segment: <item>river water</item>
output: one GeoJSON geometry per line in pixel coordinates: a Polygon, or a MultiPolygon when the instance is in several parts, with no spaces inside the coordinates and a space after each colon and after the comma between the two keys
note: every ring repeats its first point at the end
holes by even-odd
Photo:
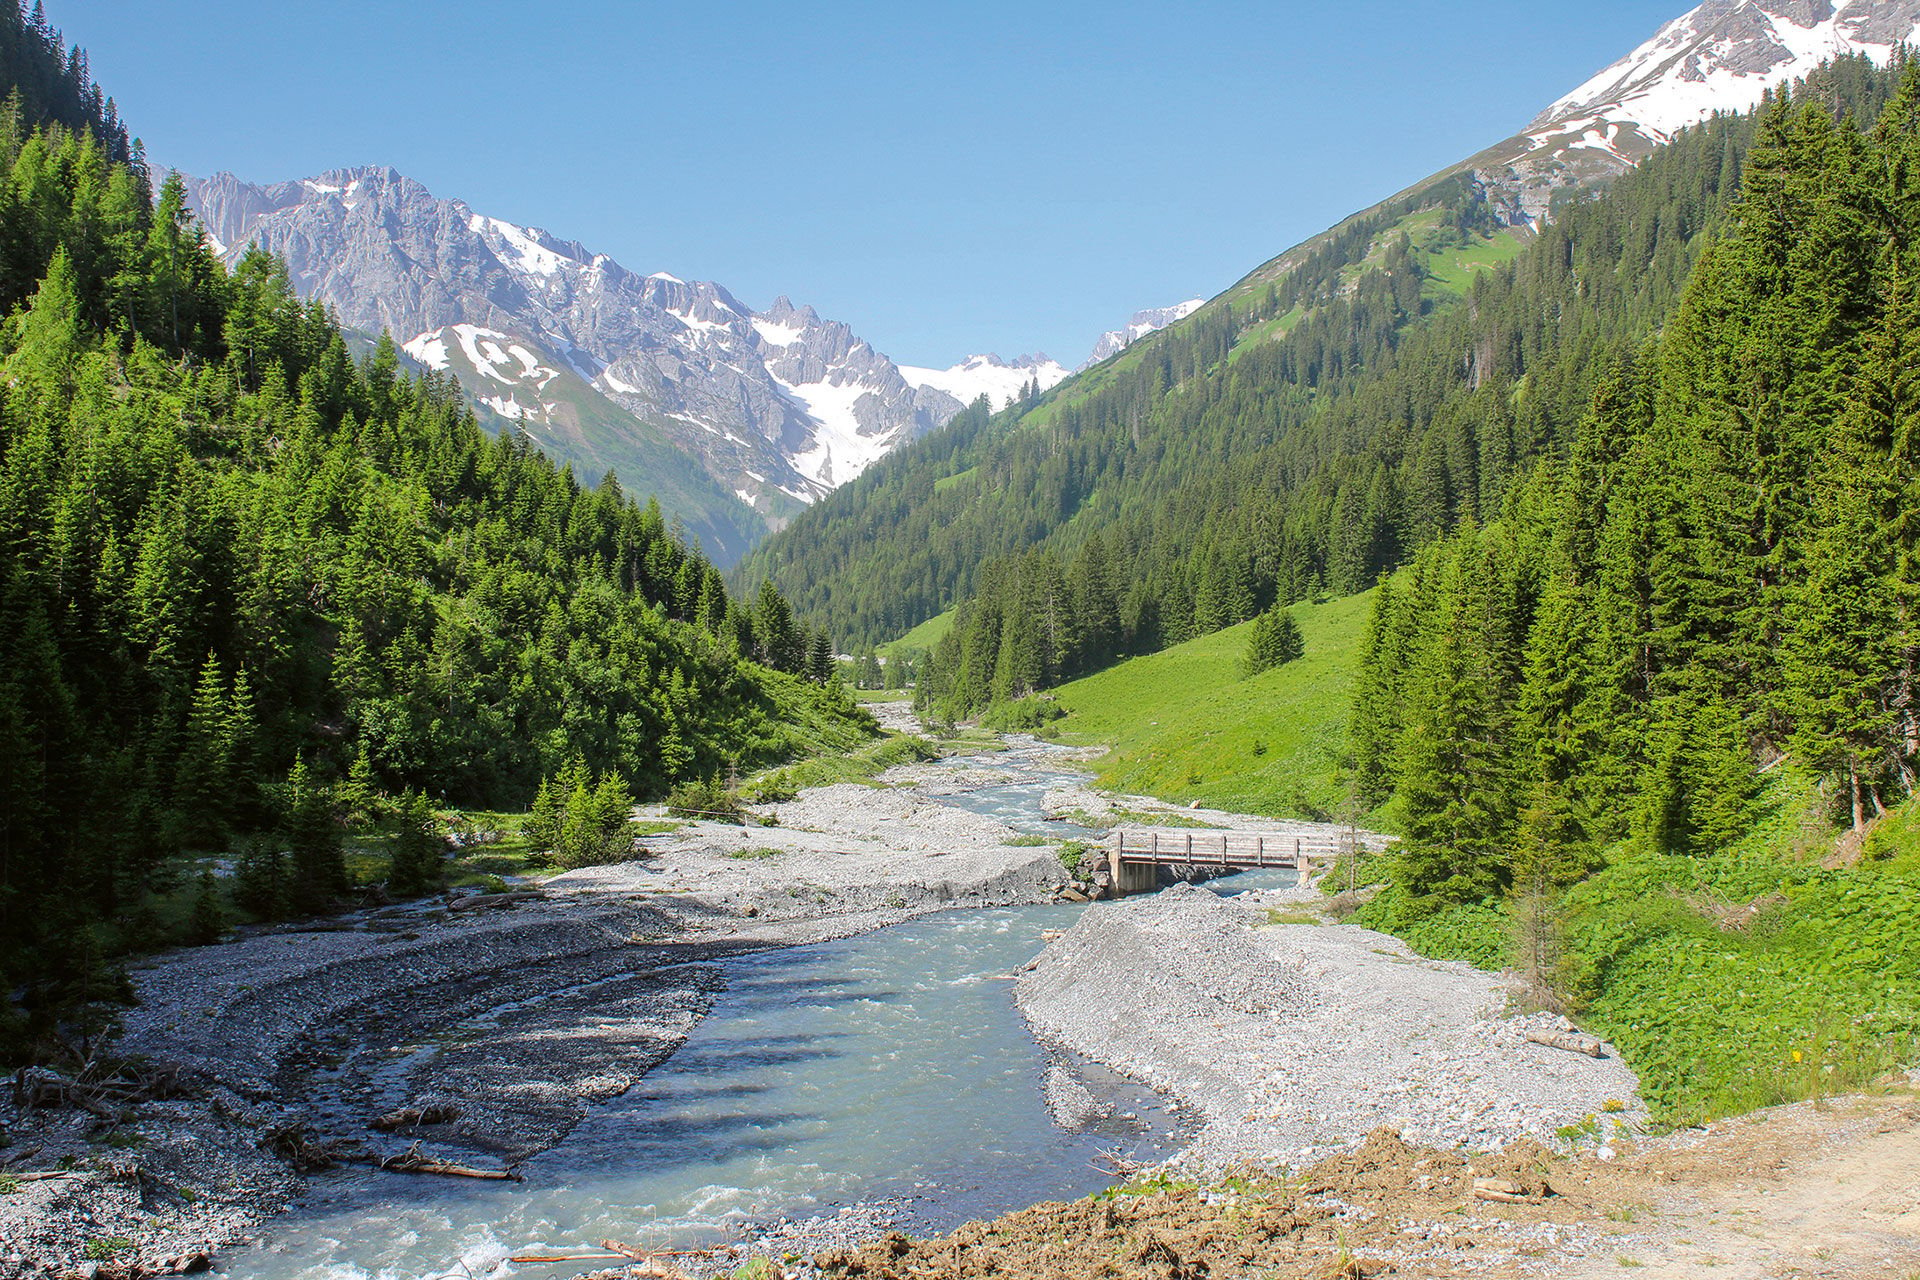
{"type": "MultiPolygon", "coordinates": [[[[1177,1121],[1151,1093],[1085,1063],[1080,1069],[1115,1112],[1092,1132],[1068,1133],[1056,1126],[1043,1103],[1046,1060],[1015,1008],[1009,972],[1040,952],[1044,930],[1069,927],[1080,907],[1037,906],[940,912],[850,939],[722,960],[726,989],[680,1050],[625,1095],[595,1109],[565,1143],[524,1165],[522,1184],[402,1177],[356,1169],[320,1176],[306,1202],[272,1224],[265,1243],[228,1259],[224,1271],[261,1280],[368,1280],[379,1277],[574,1275],[582,1266],[512,1266],[509,1253],[578,1250],[608,1236],[654,1249],[716,1244],[746,1223],[823,1214],[864,1201],[904,1201],[910,1229],[925,1233],[1044,1200],[1087,1195],[1110,1181],[1089,1162],[1112,1147],[1149,1159],[1172,1148],[1177,1121]]],[[[1074,773],[1035,747],[982,765],[1012,771],[1010,781],[941,799],[1028,830],[1062,834],[1039,813],[1042,794],[1074,773]]]]}

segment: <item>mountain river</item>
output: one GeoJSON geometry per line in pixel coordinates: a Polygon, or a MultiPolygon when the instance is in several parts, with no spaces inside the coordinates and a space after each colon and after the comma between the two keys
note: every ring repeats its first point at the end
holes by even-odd
{"type": "MultiPolygon", "coordinates": [[[[511,1265],[511,1253],[584,1251],[609,1237],[651,1248],[699,1247],[725,1241],[747,1224],[836,1213],[840,1207],[883,1201],[896,1207],[905,1228],[921,1234],[1044,1200],[1086,1195],[1111,1181],[1090,1161],[1110,1148],[1150,1159],[1176,1146],[1178,1117],[1150,1092],[1088,1063],[1075,1068],[1114,1112],[1089,1132],[1069,1133],[1055,1125],[1042,1099],[1047,1060],[1015,1007],[1009,973],[1044,947],[1043,931],[1070,927],[1080,906],[1038,905],[941,912],[853,938],[720,960],[727,986],[680,1050],[624,1095],[594,1109],[564,1143],[524,1164],[521,1184],[398,1176],[354,1168],[318,1176],[307,1199],[270,1225],[262,1244],[226,1256],[221,1271],[253,1280],[363,1280],[453,1276],[572,1277],[587,1265],[511,1265]]],[[[1085,778],[1057,761],[1030,758],[1010,765],[1011,781],[935,799],[991,815],[1021,830],[1061,837],[1084,833],[1043,819],[1040,800],[1050,786],[1085,778]]],[[[1275,880],[1272,872],[1233,877],[1235,889],[1275,880]]]]}

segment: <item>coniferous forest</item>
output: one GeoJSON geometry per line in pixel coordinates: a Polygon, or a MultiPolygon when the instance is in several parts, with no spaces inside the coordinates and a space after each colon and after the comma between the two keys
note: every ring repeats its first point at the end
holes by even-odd
{"type": "MultiPolygon", "coordinates": [[[[717,570],[609,480],[588,488],[518,439],[485,435],[449,380],[403,377],[390,342],[355,360],[326,312],[297,300],[278,261],[255,252],[230,273],[206,248],[175,179],[156,192],[110,106],[40,16],[0,7],[0,45],[13,89],[0,109],[0,531],[0,632],[9,638],[0,680],[0,987],[29,986],[29,1008],[86,995],[109,951],[158,942],[146,906],[179,851],[251,850],[240,868],[262,914],[323,910],[345,885],[339,834],[358,797],[394,795],[418,828],[421,800],[523,808],[548,777],[586,775],[641,796],[865,735],[868,723],[834,681],[824,638],[799,625],[770,586],[746,606],[729,598],[717,570]]],[[[394,892],[433,888],[439,871],[396,858],[394,892]]]]}
{"type": "Polygon", "coordinates": [[[1893,101],[1867,130],[1813,98],[1777,98],[1760,112],[1738,199],[1693,272],[1671,323],[1608,370],[1569,448],[1542,461],[1483,522],[1468,521],[1383,585],[1368,631],[1353,716],[1353,782],[1365,803],[1391,802],[1406,839],[1391,863],[1391,888],[1360,916],[1452,952],[1502,954],[1484,931],[1510,903],[1547,938],[1548,980],[1593,1007],[1599,1023],[1630,1048],[1688,1046],[1692,1055],[1636,1062],[1657,1102],[1699,1095],[1698,1081],[1760,1055],[1836,1063],[1903,1043],[1916,1032],[1913,878],[1850,868],[1870,824],[1912,795],[1920,749],[1915,690],[1920,593],[1920,390],[1913,373],[1920,328],[1920,68],[1908,67],[1893,101]],[[1756,947],[1711,944],[1680,908],[1749,900],[1792,909],[1756,947]],[[1805,856],[1821,838],[1792,828],[1824,812],[1846,833],[1827,867],[1805,856]]]}
{"type": "MultiPolygon", "coordinates": [[[[1537,458],[1567,447],[1605,371],[1642,345],[1673,312],[1709,229],[1725,219],[1756,124],[1740,115],[1690,129],[1598,196],[1566,205],[1510,265],[1479,273],[1463,291],[1440,287],[1396,226],[1417,215],[1470,243],[1488,228],[1487,193],[1457,177],[1397,199],[1279,260],[1278,278],[1263,284],[1260,272],[1184,324],[1150,336],[1105,366],[990,419],[981,408],[888,459],[807,512],[747,560],[742,575],[771,575],[805,617],[828,618],[852,642],[884,642],[951,605],[961,614],[944,653],[930,656],[924,698],[956,715],[1255,617],[1273,604],[1355,593],[1464,519],[1486,520],[1537,458]]],[[[1861,57],[1827,65],[1802,90],[1835,113],[1871,119],[1892,91],[1892,80],[1861,57]]]]}

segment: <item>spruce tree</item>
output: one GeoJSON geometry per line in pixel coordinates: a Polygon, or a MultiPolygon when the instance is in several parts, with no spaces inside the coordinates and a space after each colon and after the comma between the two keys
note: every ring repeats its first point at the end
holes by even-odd
{"type": "Polygon", "coordinates": [[[307,915],[323,912],[348,885],[339,829],[333,813],[330,790],[313,777],[304,757],[298,758],[287,779],[284,837],[289,853],[288,907],[296,914],[307,915]]]}
{"type": "Polygon", "coordinates": [[[394,832],[390,839],[390,869],[387,883],[389,892],[397,897],[414,897],[439,891],[445,883],[444,854],[446,845],[432,803],[424,793],[410,792],[400,800],[394,832]]]}

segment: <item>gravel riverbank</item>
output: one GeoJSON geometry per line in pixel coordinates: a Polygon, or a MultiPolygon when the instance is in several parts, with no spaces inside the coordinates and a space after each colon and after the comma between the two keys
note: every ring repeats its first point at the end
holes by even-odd
{"type": "Polygon", "coordinates": [[[1485,1150],[1524,1137],[1551,1139],[1556,1130],[1598,1114],[1633,1128],[1645,1122],[1634,1075],[1610,1049],[1599,1059],[1527,1042],[1526,1031],[1567,1029],[1557,1017],[1510,1012],[1511,994],[1500,977],[1460,964],[1423,959],[1386,935],[1350,926],[1270,923],[1269,908],[1300,917],[1316,905],[1317,890],[1272,891],[1225,898],[1187,885],[1150,896],[1094,905],[1019,978],[1017,1001],[1040,1037],[1125,1072],[1195,1108],[1207,1121],[1177,1162],[1217,1168],[1245,1160],[1296,1167],[1357,1142],[1377,1126],[1392,1126],[1414,1143],[1485,1150]]]}
{"type": "Polygon", "coordinates": [[[284,1155],[392,1156],[419,1142],[421,1155],[464,1165],[504,1169],[561,1141],[594,1103],[619,1095],[675,1050],[718,993],[717,958],[847,937],[938,909],[1050,901],[1068,880],[1051,847],[1013,847],[1014,830],[926,794],[994,775],[992,754],[971,768],[917,766],[888,775],[881,786],[822,787],[780,807],[778,827],[694,823],[671,836],[645,840],[639,861],[549,879],[535,896],[484,907],[469,899],[399,906],[160,956],[139,968],[118,1051],[180,1066],[194,1087],[192,1098],[142,1104],[109,1134],[85,1111],[20,1109],[0,1098],[0,1188],[0,1276],[145,1274],[233,1244],[287,1205],[303,1183],[284,1155]],[[372,1122],[402,1108],[446,1108],[435,1122],[379,1132],[372,1122]],[[71,1176],[7,1183],[7,1169],[57,1170],[66,1163],[71,1176]]]}
{"type": "MultiPolygon", "coordinates": [[[[776,826],[699,823],[645,841],[635,862],[562,874],[533,894],[404,905],[157,957],[139,970],[119,1049],[178,1066],[194,1086],[190,1097],[146,1104],[110,1132],[82,1111],[0,1109],[12,1145],[0,1154],[0,1276],[134,1276],[185,1263],[244,1239],[303,1189],[288,1155],[376,1159],[406,1152],[484,1170],[508,1169],[563,1140],[595,1105],[625,1092],[677,1049],[725,988],[719,961],[733,955],[851,936],[938,909],[1051,902],[1069,882],[1054,849],[963,805],[969,791],[1034,778],[1034,828],[1064,837],[1123,808],[1130,823],[1172,807],[1138,797],[1109,798],[1056,772],[1073,755],[1018,736],[1002,751],[890,770],[877,784],[819,787],[777,807],[776,826]],[[374,1121],[406,1108],[431,1113],[417,1124],[376,1128],[374,1121]],[[8,1185],[6,1166],[71,1175],[8,1185]]],[[[1180,1161],[1215,1167],[1243,1159],[1292,1164],[1353,1144],[1381,1123],[1433,1145],[1482,1147],[1551,1130],[1618,1103],[1623,1124],[1640,1119],[1633,1077],[1616,1058],[1590,1059],[1524,1043],[1524,1030],[1548,1020],[1509,1017],[1498,978],[1420,959],[1386,937],[1343,926],[1265,925],[1267,906],[1316,904],[1313,892],[1244,894],[1230,900],[1182,885],[1158,895],[1092,906],[1020,976],[1016,998],[1038,1036],[1064,1051],[1042,1084],[1051,1110],[1070,1128],[1100,1121],[1105,1103],[1070,1068],[1078,1054],[1169,1094],[1201,1121],[1180,1161]]],[[[895,1207],[877,1203],[774,1227],[756,1248],[844,1247],[886,1230],[895,1207]]],[[[1183,809],[1179,821],[1274,830],[1290,825],[1183,809]]]]}

